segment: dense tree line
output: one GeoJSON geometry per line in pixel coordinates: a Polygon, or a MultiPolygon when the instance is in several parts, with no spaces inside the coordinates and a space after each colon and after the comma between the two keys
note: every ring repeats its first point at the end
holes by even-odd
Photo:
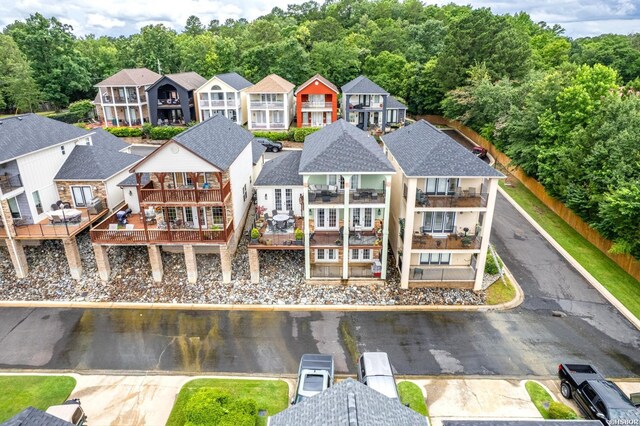
{"type": "Polygon", "coordinates": [[[439,113],[461,120],[491,140],[550,191],[617,244],[614,249],[640,257],[640,105],[637,92],[640,87],[640,35],[609,35],[573,40],[564,36],[562,28],[532,21],[527,14],[495,15],[489,9],[452,5],[425,5],[419,0],[327,0],[322,4],[312,1],[273,10],[269,14],[250,22],[244,19],[203,23],[196,15],[189,18],[182,33],[161,24],[145,26],[135,35],[115,37],[75,36],[71,27],[37,13],[25,20],[8,25],[0,36],[0,110],[27,111],[45,103],[58,109],[95,94],[94,84],[123,68],[144,67],[163,73],[195,71],[207,78],[221,72],[236,71],[255,82],[274,72],[298,85],[318,71],[339,86],[363,73],[404,101],[412,114],[439,113]]]}

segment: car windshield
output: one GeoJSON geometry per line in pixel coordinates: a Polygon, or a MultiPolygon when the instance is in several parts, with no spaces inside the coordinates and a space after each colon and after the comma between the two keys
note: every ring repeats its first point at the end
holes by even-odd
{"type": "Polygon", "coordinates": [[[320,375],[307,375],[304,381],[303,386],[303,391],[308,392],[321,392],[324,388],[324,376],[320,375]]]}

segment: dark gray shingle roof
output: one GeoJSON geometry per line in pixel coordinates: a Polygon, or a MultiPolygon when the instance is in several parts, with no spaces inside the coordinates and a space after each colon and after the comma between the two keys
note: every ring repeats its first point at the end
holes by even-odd
{"type": "Polygon", "coordinates": [[[488,165],[450,137],[424,120],[419,121],[404,127],[382,137],[385,144],[407,176],[420,177],[503,177],[505,176],[488,165]]]}
{"type": "Polygon", "coordinates": [[[228,73],[220,74],[215,76],[233,88],[237,90],[241,90],[254,85],[252,83],[239,74],[235,72],[228,73]]]}
{"type": "Polygon", "coordinates": [[[266,162],[260,174],[256,180],[254,186],[303,186],[303,179],[299,172],[299,167],[302,151],[297,150],[295,151],[289,151],[284,153],[270,161],[266,162]]]}
{"type": "Polygon", "coordinates": [[[350,124],[343,119],[339,120],[313,133],[306,137],[300,163],[300,173],[335,173],[348,172],[393,173],[395,170],[374,138],[367,133],[350,124]]]}
{"type": "Polygon", "coordinates": [[[142,159],[142,157],[130,154],[124,153],[100,147],[79,145],[72,150],[53,180],[104,180],[130,167],[138,161],[142,159]]]}
{"type": "Polygon", "coordinates": [[[32,407],[29,407],[2,423],[2,426],[65,426],[72,425],[72,423],[65,421],[45,412],[32,407]]]}
{"type": "Polygon", "coordinates": [[[219,114],[214,114],[212,117],[186,130],[172,139],[184,146],[223,171],[228,169],[235,160],[251,141],[254,138],[252,133],[225,117],[219,114]]]}
{"type": "Polygon", "coordinates": [[[90,130],[95,133],[91,135],[93,146],[108,149],[114,151],[119,151],[129,146],[129,144],[125,142],[120,138],[115,136],[109,132],[100,128],[95,128],[97,129],[90,130]]]}
{"type": "Polygon", "coordinates": [[[252,153],[253,165],[256,165],[262,155],[266,150],[266,147],[255,140],[252,140],[252,153]]]}
{"type": "Polygon", "coordinates": [[[11,159],[74,139],[90,134],[86,130],[58,121],[35,114],[26,114],[24,115],[0,119],[0,155],[0,162],[11,159]]]}
{"type": "Polygon", "coordinates": [[[388,94],[388,92],[372,81],[366,77],[361,75],[357,77],[351,81],[342,86],[342,92],[350,94],[388,94]]]}
{"type": "Polygon", "coordinates": [[[269,420],[270,426],[316,425],[337,426],[348,425],[369,426],[394,426],[398,425],[409,426],[427,426],[427,419],[399,402],[391,399],[367,386],[349,378],[334,385],[320,394],[305,400],[273,416],[269,420]]]}
{"type": "MultiPolygon", "coordinates": [[[[135,174],[132,174],[128,176],[128,177],[118,184],[119,187],[133,187],[137,186],[137,182],[136,179],[135,174]]],[[[141,179],[141,185],[143,186],[147,184],[150,180],[150,174],[148,173],[143,173],[141,179]]]]}
{"type": "Polygon", "coordinates": [[[393,96],[389,96],[387,102],[387,108],[396,109],[406,109],[408,108],[394,97],[393,96]]]}
{"type": "Polygon", "coordinates": [[[162,76],[150,86],[145,90],[148,92],[153,88],[159,85],[164,84],[171,84],[180,86],[186,90],[191,91],[196,89],[206,83],[206,79],[198,74],[194,72],[185,72],[183,73],[169,74],[162,76]]]}

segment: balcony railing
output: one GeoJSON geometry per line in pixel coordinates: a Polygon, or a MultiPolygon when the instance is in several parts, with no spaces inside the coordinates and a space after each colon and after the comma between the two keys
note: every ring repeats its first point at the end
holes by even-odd
{"type": "Polygon", "coordinates": [[[233,232],[233,222],[229,223],[226,230],[222,229],[217,230],[205,229],[201,230],[197,229],[149,229],[146,231],[143,229],[109,229],[108,225],[112,223],[111,219],[116,216],[113,216],[89,232],[93,243],[105,244],[122,244],[126,245],[133,244],[166,243],[192,243],[197,242],[220,243],[225,243],[233,232]]]}
{"type": "Polygon", "coordinates": [[[431,207],[436,208],[457,207],[478,208],[487,206],[488,194],[486,193],[475,193],[475,191],[465,190],[452,195],[422,195],[418,194],[416,198],[416,207],[421,208],[431,207]]]}
{"type": "Polygon", "coordinates": [[[118,104],[133,103],[137,104],[139,102],[143,103],[146,102],[146,96],[142,96],[141,95],[139,99],[136,95],[130,95],[125,97],[117,96],[112,97],[107,95],[102,98],[104,104],[118,104]]]}
{"type": "Polygon", "coordinates": [[[348,105],[349,109],[355,110],[376,109],[382,109],[383,107],[383,103],[381,102],[376,102],[378,103],[362,104],[350,104],[348,105]]]}
{"type": "Polygon", "coordinates": [[[285,124],[286,123],[272,123],[274,122],[270,123],[270,127],[274,129],[282,129],[286,127],[285,124]]]}
{"type": "Polygon", "coordinates": [[[382,189],[368,189],[361,188],[349,192],[350,197],[349,202],[355,204],[368,204],[385,203],[385,191],[382,189]]]}
{"type": "Polygon", "coordinates": [[[230,192],[230,184],[228,181],[223,184],[221,191],[219,188],[211,189],[196,188],[178,189],[164,189],[160,188],[146,189],[144,188],[140,189],[141,203],[152,204],[175,203],[222,203],[230,192]]]}
{"type": "Polygon", "coordinates": [[[451,282],[471,282],[475,280],[475,270],[472,266],[460,267],[447,266],[441,267],[434,265],[411,265],[409,273],[409,281],[418,281],[451,282]]]}
{"type": "Polygon", "coordinates": [[[14,175],[0,175],[0,192],[5,194],[10,192],[23,186],[21,179],[20,174],[14,175]]]}
{"type": "Polygon", "coordinates": [[[249,105],[253,108],[284,108],[284,102],[282,101],[272,101],[268,102],[262,101],[251,101],[249,105]]]}
{"type": "Polygon", "coordinates": [[[331,102],[302,102],[302,108],[307,109],[332,109],[333,105],[331,102]]]}
{"type": "Polygon", "coordinates": [[[161,106],[165,106],[179,105],[181,104],[181,100],[178,98],[172,98],[170,99],[158,99],[158,105],[161,106]]]}
{"type": "Polygon", "coordinates": [[[451,234],[444,236],[434,236],[431,234],[414,233],[412,240],[412,248],[415,250],[480,250],[482,239],[480,236],[472,235],[463,236],[456,234],[451,234]]]}

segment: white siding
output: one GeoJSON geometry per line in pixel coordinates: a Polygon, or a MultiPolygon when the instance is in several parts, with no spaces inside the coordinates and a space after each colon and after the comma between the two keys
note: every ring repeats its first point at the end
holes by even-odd
{"type": "MultiPolygon", "coordinates": [[[[143,163],[135,168],[135,172],[145,172],[149,173],[160,172],[217,172],[220,170],[215,167],[176,143],[171,141],[159,148],[147,157],[143,163]]],[[[250,158],[249,171],[252,163],[250,158]]]]}
{"type": "MultiPolygon", "coordinates": [[[[109,209],[112,209],[124,200],[123,188],[116,186],[130,175],[128,170],[125,170],[111,178],[105,182],[107,194],[107,204],[109,209]]],[[[129,188],[127,188],[124,190],[128,192],[129,188]]],[[[133,188],[133,192],[137,189],[133,188]]]]}
{"type": "Polygon", "coordinates": [[[236,159],[230,167],[229,171],[232,201],[234,210],[234,228],[237,230],[242,228],[242,220],[251,202],[252,188],[252,184],[250,179],[252,176],[252,148],[250,142],[236,159]],[[247,198],[243,201],[243,187],[246,185],[247,198]]]}
{"type": "Polygon", "coordinates": [[[125,187],[121,190],[124,196],[124,201],[128,204],[128,208],[130,208],[134,214],[139,213],[140,209],[136,187],[125,187]]]}
{"type": "MultiPolygon", "coordinates": [[[[256,187],[257,193],[257,205],[265,207],[270,216],[275,206],[275,189],[282,189],[283,204],[285,199],[285,189],[292,189],[292,206],[296,216],[303,216],[299,200],[301,195],[303,195],[303,186],[262,186],[256,187]]],[[[285,209],[277,209],[284,214],[285,209]]]]}

